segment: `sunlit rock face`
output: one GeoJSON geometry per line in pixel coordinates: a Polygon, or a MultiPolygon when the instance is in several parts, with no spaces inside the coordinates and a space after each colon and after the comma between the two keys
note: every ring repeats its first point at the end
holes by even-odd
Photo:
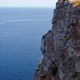
{"type": "Polygon", "coordinates": [[[68,0],[72,3],[73,3],[74,8],[76,6],[80,6],[80,0],[68,0]]]}
{"type": "Polygon", "coordinates": [[[43,34],[42,41],[41,51],[43,55],[43,58],[40,64],[39,64],[37,69],[35,73],[35,80],[80,80],[80,6],[73,6],[72,2],[71,2],[67,0],[58,0],[58,2],[56,4],[56,9],[54,9],[54,15],[52,21],[52,29],[48,31],[48,33],[44,35],[43,34]]]}

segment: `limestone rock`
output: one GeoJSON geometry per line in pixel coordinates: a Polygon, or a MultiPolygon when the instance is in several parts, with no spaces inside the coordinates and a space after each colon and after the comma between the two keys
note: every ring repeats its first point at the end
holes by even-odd
{"type": "Polygon", "coordinates": [[[49,32],[42,37],[42,42],[41,51],[43,55],[43,58],[41,62],[38,66],[37,71],[36,69],[35,76],[36,80],[80,80],[80,6],[75,6],[68,0],[58,0],[58,2],[56,4],[56,9],[54,11],[54,15],[52,21],[52,25],[53,23],[52,29],[48,31],[49,32]]]}

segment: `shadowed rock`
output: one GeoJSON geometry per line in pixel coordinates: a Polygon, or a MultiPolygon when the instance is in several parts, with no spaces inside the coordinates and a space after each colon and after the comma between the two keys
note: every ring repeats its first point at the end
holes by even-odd
{"type": "Polygon", "coordinates": [[[80,80],[80,1],[78,0],[77,1],[71,0],[58,0],[56,4],[56,9],[54,9],[54,15],[52,21],[52,25],[53,25],[51,30],[49,30],[49,32],[42,37],[42,44],[41,49],[43,56],[43,58],[41,62],[38,67],[38,69],[35,74],[36,76],[36,80],[80,80]]]}

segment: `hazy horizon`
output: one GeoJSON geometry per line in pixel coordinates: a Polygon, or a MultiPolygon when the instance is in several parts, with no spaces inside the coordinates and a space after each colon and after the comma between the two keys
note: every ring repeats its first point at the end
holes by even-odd
{"type": "Polygon", "coordinates": [[[55,7],[55,4],[57,0],[0,0],[0,8],[6,8],[4,7],[11,8],[51,8],[55,7]]]}

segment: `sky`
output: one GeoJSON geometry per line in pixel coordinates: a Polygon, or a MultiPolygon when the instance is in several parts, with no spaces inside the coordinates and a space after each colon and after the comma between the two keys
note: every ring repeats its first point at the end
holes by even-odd
{"type": "Polygon", "coordinates": [[[57,0],[0,0],[0,7],[55,7],[55,4],[57,0]]]}

